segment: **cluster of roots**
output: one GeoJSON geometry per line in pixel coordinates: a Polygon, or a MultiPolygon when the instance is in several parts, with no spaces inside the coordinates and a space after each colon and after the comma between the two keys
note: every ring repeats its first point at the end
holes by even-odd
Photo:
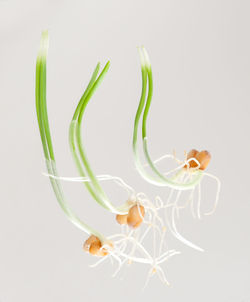
{"type": "MultiPolygon", "coordinates": [[[[134,263],[139,263],[150,267],[149,269],[145,285],[146,285],[151,276],[157,274],[163,283],[168,284],[162,265],[170,258],[175,255],[180,254],[177,251],[168,249],[166,238],[166,230],[167,228],[159,214],[159,202],[155,201],[155,203],[151,202],[144,193],[138,193],[135,197],[136,202],[128,202],[130,207],[127,215],[117,215],[116,218],[117,222],[121,225],[121,232],[108,237],[107,240],[112,240],[113,248],[106,253],[91,266],[94,267],[108,260],[113,264],[115,259],[118,265],[113,275],[115,277],[124,266],[134,263]]],[[[107,246],[103,245],[103,249],[107,246]]]]}
{"type": "MultiPolygon", "coordinates": [[[[150,266],[147,281],[155,272],[164,283],[168,284],[164,271],[161,265],[167,261],[172,256],[179,254],[179,252],[174,250],[169,250],[166,240],[166,230],[184,244],[202,252],[202,249],[186,239],[178,232],[175,221],[175,217],[179,217],[179,210],[190,205],[192,213],[194,217],[194,192],[196,186],[190,189],[190,195],[187,202],[184,205],[179,202],[182,192],[171,188],[170,194],[165,202],[158,195],[155,199],[155,202],[151,202],[144,193],[139,193],[132,196],[127,203],[128,210],[127,214],[116,214],[116,222],[122,226],[121,233],[110,236],[107,240],[103,241],[92,234],[85,242],[83,246],[84,251],[101,258],[93,266],[108,260],[109,258],[112,264],[114,259],[118,261],[118,267],[114,275],[123,267],[125,263],[129,264],[133,262],[146,264],[150,266]]],[[[205,171],[211,159],[211,155],[207,150],[199,151],[192,149],[187,155],[185,161],[181,164],[182,174],[177,174],[176,181],[187,183],[195,174],[194,172],[198,170],[205,171]]],[[[200,218],[200,183],[198,183],[197,217],[200,218]]],[[[218,200],[219,188],[219,180],[204,171],[205,175],[215,178],[218,182],[218,188],[216,200],[218,200]]]]}

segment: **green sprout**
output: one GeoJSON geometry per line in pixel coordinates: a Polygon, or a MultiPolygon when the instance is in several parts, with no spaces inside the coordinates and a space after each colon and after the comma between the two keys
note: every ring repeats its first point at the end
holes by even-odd
{"type": "Polygon", "coordinates": [[[154,161],[151,158],[148,147],[147,126],[147,120],[153,94],[153,80],[151,64],[147,53],[144,47],[138,47],[141,65],[142,87],[140,100],[136,114],[134,123],[133,140],[133,147],[134,159],[136,167],[141,176],[148,182],[157,186],[163,186],[172,188],[165,204],[166,216],[167,218],[167,211],[171,210],[171,219],[166,219],[169,229],[174,236],[186,245],[198,250],[202,251],[202,249],[184,238],[177,230],[175,220],[175,216],[179,217],[179,210],[185,208],[190,204],[192,215],[196,216],[194,208],[194,191],[198,186],[197,216],[200,220],[201,216],[200,210],[201,198],[201,186],[200,186],[203,176],[207,176],[213,179],[217,182],[217,190],[214,204],[212,210],[204,215],[212,214],[215,210],[218,203],[220,188],[220,182],[217,177],[204,171],[209,163],[211,157],[209,151],[203,151],[199,152],[193,149],[186,155],[186,159],[183,161],[177,159],[175,155],[167,154],[154,161]],[[156,165],[158,163],[165,158],[169,158],[173,159],[179,163],[178,167],[165,173],[160,172],[156,165]],[[147,165],[143,165],[139,155],[138,140],[138,129],[141,118],[142,116],[142,140],[143,150],[147,165]],[[179,205],[181,191],[185,190],[190,190],[190,195],[185,205],[179,205]],[[146,166],[150,167],[152,174],[148,173],[145,168],[146,166]],[[175,197],[174,191],[177,192],[175,197]]]}
{"type": "Polygon", "coordinates": [[[147,181],[157,186],[166,186],[178,190],[190,190],[195,188],[201,181],[205,175],[216,180],[218,188],[216,196],[215,207],[217,205],[220,187],[220,183],[219,179],[212,175],[205,172],[204,171],[210,160],[210,153],[206,151],[197,152],[196,150],[191,150],[184,162],[180,161],[173,155],[165,155],[154,161],[151,158],[148,147],[147,126],[147,120],[149,111],[151,104],[153,92],[153,80],[151,64],[147,53],[144,47],[138,47],[141,65],[142,87],[140,100],[136,114],[134,123],[133,140],[133,150],[136,167],[142,177],[147,181]],[[155,164],[166,158],[171,158],[176,160],[180,165],[173,170],[166,173],[161,173],[155,164]],[[145,165],[143,165],[140,159],[138,145],[138,130],[141,117],[142,115],[142,139],[143,149],[147,164],[151,169],[153,176],[147,173],[145,169],[145,165]],[[199,153],[200,157],[193,155],[193,151],[199,153]],[[166,176],[174,172],[174,175],[167,177],[166,176]]]}
{"type": "MultiPolygon", "coordinates": [[[[139,52],[141,65],[142,83],[142,87],[141,96],[138,108],[136,114],[134,123],[133,142],[133,149],[135,161],[136,166],[139,172],[144,179],[153,184],[159,186],[167,186],[175,189],[182,190],[187,190],[193,188],[196,184],[200,182],[203,175],[203,171],[198,169],[192,170],[193,174],[196,176],[186,183],[182,183],[178,181],[181,177],[185,170],[181,169],[172,177],[168,178],[159,171],[150,156],[147,143],[147,120],[150,107],[152,99],[153,91],[153,80],[151,64],[147,53],[144,47],[138,48],[139,52]],[[149,175],[145,170],[140,160],[138,148],[138,130],[140,119],[143,113],[142,122],[142,135],[143,149],[146,160],[148,165],[151,169],[154,174],[154,176],[149,175]]],[[[191,158],[180,167],[181,168],[186,165],[191,161],[197,162],[196,158],[191,158]]],[[[163,157],[171,157],[171,155],[163,157]]],[[[162,157],[160,160],[164,159],[162,157]]]]}
{"type": "MultiPolygon", "coordinates": [[[[84,183],[88,190],[91,195],[97,203],[107,210],[113,213],[118,214],[127,214],[130,206],[126,203],[120,207],[116,207],[112,204],[110,200],[106,194],[103,190],[95,174],[91,168],[90,164],[87,158],[86,153],[83,147],[81,135],[82,123],[83,116],[87,105],[96,89],[97,89],[100,83],[107,72],[109,68],[110,63],[108,61],[107,63],[97,79],[96,79],[100,65],[99,63],[98,63],[93,73],[90,81],[84,93],[81,98],[75,111],[70,125],[69,132],[69,140],[71,151],[79,173],[83,180],[89,179],[91,183],[84,181],[84,183]]],[[[121,185],[125,186],[126,189],[130,190],[131,194],[133,194],[133,189],[126,185],[119,179],[121,185]]]]}
{"type": "Polygon", "coordinates": [[[65,198],[63,190],[60,182],[58,178],[58,174],[56,164],[55,156],[53,148],[48,118],[46,96],[46,64],[48,49],[49,42],[48,35],[48,31],[44,31],[42,34],[39,53],[38,53],[36,65],[36,105],[37,117],[41,139],[46,163],[47,170],[49,175],[52,175],[56,177],[50,177],[50,181],[58,202],[60,206],[70,221],[80,229],[88,234],[92,234],[99,238],[103,241],[105,241],[105,237],[99,232],[95,230],[91,227],[82,221],[73,213],[68,204],[65,198]]]}

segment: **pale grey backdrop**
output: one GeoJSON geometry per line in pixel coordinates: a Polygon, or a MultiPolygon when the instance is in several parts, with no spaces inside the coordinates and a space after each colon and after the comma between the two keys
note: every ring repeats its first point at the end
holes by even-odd
{"type": "MultiPolygon", "coordinates": [[[[135,0],[119,1],[115,0],[91,1],[30,1],[0,0],[0,74],[1,174],[0,243],[0,302],[30,301],[153,301],[199,301],[242,302],[250,301],[250,262],[249,217],[250,213],[249,156],[250,152],[249,133],[250,66],[249,1],[215,0],[206,1],[196,0],[155,1],[135,0]],[[122,273],[123,280],[111,278],[113,270],[108,264],[92,270],[88,265],[94,260],[82,251],[82,244],[86,236],[68,222],[57,204],[48,180],[42,174],[45,168],[35,112],[34,87],[35,62],[42,29],[49,29],[50,43],[48,66],[48,108],[59,171],[64,175],[77,175],[69,150],[67,137],[69,123],[78,100],[98,59],[104,64],[108,58],[112,61],[110,71],[87,109],[85,120],[84,141],[87,153],[96,173],[107,173],[121,176],[138,191],[144,191],[153,198],[157,193],[167,197],[167,189],[158,190],[141,179],[134,168],[131,146],[133,122],[141,87],[139,61],[136,46],[143,44],[149,52],[153,66],[155,89],[149,120],[150,149],[154,158],[176,149],[179,155],[193,147],[210,150],[213,157],[208,170],[222,180],[222,188],[219,206],[215,214],[200,221],[195,221],[184,217],[179,225],[183,233],[205,249],[206,253],[199,253],[174,242],[183,253],[169,262],[166,272],[172,287],[164,287],[157,278],[153,278],[145,291],[141,292],[147,269],[136,264],[122,273]]],[[[95,205],[82,185],[65,185],[67,195],[73,207],[81,217],[110,234],[115,226],[112,215],[107,215],[95,205]]],[[[121,191],[115,190],[111,196],[119,205],[125,197],[121,191]]],[[[212,189],[204,192],[210,196],[214,193],[212,189]]]]}

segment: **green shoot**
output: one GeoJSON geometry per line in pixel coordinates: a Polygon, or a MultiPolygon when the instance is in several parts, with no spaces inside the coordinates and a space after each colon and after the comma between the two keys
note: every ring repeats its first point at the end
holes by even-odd
{"type": "MultiPolygon", "coordinates": [[[[93,87],[100,67],[100,63],[98,63],[93,73],[90,81],[83,95],[80,100],[78,105],[74,113],[72,120],[70,124],[69,133],[69,142],[74,160],[75,160],[76,165],[79,172],[82,177],[86,177],[86,174],[82,165],[81,160],[81,159],[77,153],[78,149],[78,144],[76,134],[76,130],[78,127],[77,118],[78,120],[79,113],[83,104],[84,104],[86,98],[93,87]]],[[[84,182],[85,185],[92,197],[102,206],[107,209],[109,207],[105,205],[99,195],[92,186],[89,182],[84,182]]]]}
{"type": "Polygon", "coordinates": [[[129,211],[126,205],[118,208],[112,205],[112,204],[105,192],[103,190],[97,178],[92,170],[85,151],[83,147],[81,135],[81,126],[83,117],[86,107],[95,91],[103,79],[109,68],[110,63],[108,62],[96,80],[99,68],[99,64],[98,64],[86,89],[81,98],[75,111],[70,125],[69,134],[69,141],[73,157],[75,161],[76,165],[81,177],[85,178],[88,174],[91,183],[83,182],[92,196],[96,201],[100,205],[106,209],[114,213],[119,214],[125,214],[129,211]]]}
{"type": "Polygon", "coordinates": [[[37,117],[41,139],[48,172],[49,175],[52,175],[56,177],[50,177],[50,181],[58,202],[60,206],[70,221],[80,229],[88,234],[92,234],[104,241],[105,239],[103,235],[82,221],[73,213],[65,199],[63,191],[60,182],[57,177],[58,177],[54,152],[52,142],[48,118],[46,96],[46,65],[48,49],[49,40],[48,35],[48,31],[44,31],[42,34],[39,53],[38,54],[36,65],[36,107],[37,117]]]}
{"type": "Polygon", "coordinates": [[[153,81],[151,64],[147,53],[143,46],[139,50],[140,59],[141,63],[142,83],[142,87],[141,96],[138,108],[136,114],[134,123],[133,142],[133,148],[134,156],[136,167],[139,172],[144,179],[153,184],[159,186],[167,186],[175,189],[182,190],[186,190],[191,189],[200,182],[203,175],[203,172],[199,170],[194,171],[195,177],[191,179],[191,181],[185,183],[176,181],[180,175],[183,171],[179,171],[176,175],[171,178],[168,178],[159,171],[152,160],[149,154],[147,142],[147,119],[152,99],[153,91],[153,81]],[[142,133],[143,149],[144,153],[147,163],[150,167],[154,174],[154,176],[152,176],[146,172],[140,160],[137,141],[138,137],[138,129],[141,116],[143,111],[142,126],[142,133]],[[147,93],[147,99],[145,98],[147,93]]]}

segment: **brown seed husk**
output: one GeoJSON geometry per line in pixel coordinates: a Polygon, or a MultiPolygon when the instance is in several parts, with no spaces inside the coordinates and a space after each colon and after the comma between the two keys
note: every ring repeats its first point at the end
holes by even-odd
{"type": "Polygon", "coordinates": [[[199,169],[201,170],[205,170],[207,167],[211,159],[211,155],[208,151],[204,150],[200,152],[196,155],[196,159],[199,161],[200,165],[199,169]]]}
{"type": "Polygon", "coordinates": [[[127,214],[123,215],[117,214],[116,217],[116,221],[121,225],[127,224],[127,219],[128,215],[127,214]]]}
{"type": "Polygon", "coordinates": [[[89,249],[89,253],[93,255],[98,255],[98,254],[100,251],[102,245],[101,244],[100,240],[98,238],[98,241],[94,241],[90,246],[89,249]]]}
{"type": "MultiPolygon", "coordinates": [[[[88,252],[93,255],[101,257],[105,256],[108,254],[108,250],[106,248],[102,248],[102,244],[99,238],[93,235],[91,235],[85,242],[83,246],[83,249],[87,252],[88,252]]],[[[111,241],[107,243],[111,248],[113,247],[113,243],[111,241]]]]}
{"type": "Polygon", "coordinates": [[[83,249],[87,252],[88,252],[91,244],[94,242],[98,241],[99,240],[96,236],[92,235],[84,242],[83,249]]]}
{"type": "Polygon", "coordinates": [[[135,228],[139,227],[143,220],[145,214],[145,210],[143,206],[138,204],[137,204],[133,206],[132,206],[129,211],[127,219],[127,222],[130,227],[135,228]]]}

